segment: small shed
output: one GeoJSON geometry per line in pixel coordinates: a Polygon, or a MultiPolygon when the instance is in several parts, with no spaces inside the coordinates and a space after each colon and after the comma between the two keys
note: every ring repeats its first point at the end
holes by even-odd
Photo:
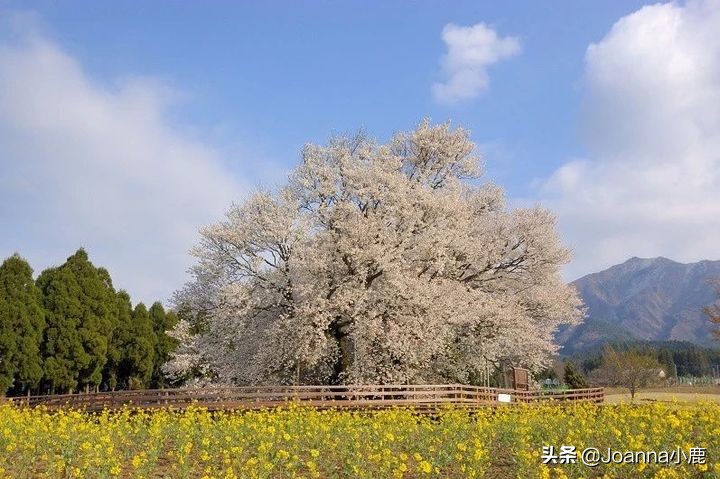
{"type": "Polygon", "coordinates": [[[529,373],[528,369],[510,366],[503,369],[503,387],[519,390],[529,390],[529,373]]]}

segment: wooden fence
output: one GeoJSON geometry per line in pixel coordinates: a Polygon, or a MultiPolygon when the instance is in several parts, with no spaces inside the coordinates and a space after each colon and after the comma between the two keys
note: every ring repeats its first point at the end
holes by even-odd
{"type": "Polygon", "coordinates": [[[559,391],[524,391],[470,386],[458,384],[441,385],[362,385],[340,386],[282,386],[189,388],[88,393],[21,397],[11,399],[17,404],[33,407],[42,406],[50,409],[63,408],[73,408],[91,411],[120,408],[126,406],[145,409],[161,408],[183,409],[191,405],[207,408],[211,410],[252,409],[281,406],[291,402],[317,408],[374,409],[398,406],[412,407],[422,411],[436,410],[444,405],[471,408],[508,403],[523,403],[585,401],[600,403],[604,401],[604,389],[600,388],[559,391]]]}

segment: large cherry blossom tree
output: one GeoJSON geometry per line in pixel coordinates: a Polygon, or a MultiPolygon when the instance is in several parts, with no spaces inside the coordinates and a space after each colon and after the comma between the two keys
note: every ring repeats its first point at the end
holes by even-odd
{"type": "Polygon", "coordinates": [[[176,296],[177,307],[188,312],[176,330],[183,344],[166,368],[177,375],[189,370],[211,372],[218,381],[243,384],[366,383],[416,383],[436,381],[467,381],[485,366],[506,361],[533,369],[543,366],[556,347],[552,336],[559,325],[577,323],[584,313],[576,292],[561,279],[559,268],[570,259],[569,251],[559,243],[553,214],[541,207],[508,209],[501,188],[480,180],[481,167],[468,131],[445,124],[434,126],[425,120],[412,132],[398,134],[383,145],[362,134],[332,138],[326,146],[308,145],[302,150],[302,162],[291,175],[287,185],[275,192],[259,192],[230,209],[225,220],[201,230],[201,240],[192,252],[198,261],[191,270],[193,279],[176,296]]]}

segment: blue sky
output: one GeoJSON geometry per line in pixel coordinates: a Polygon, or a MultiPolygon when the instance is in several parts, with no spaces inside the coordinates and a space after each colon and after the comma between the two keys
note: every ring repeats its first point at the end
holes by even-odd
{"type": "Polygon", "coordinates": [[[634,1],[558,2],[106,2],[0,1],[0,225],[0,254],[22,253],[38,269],[60,262],[81,244],[137,299],[167,299],[182,283],[196,229],[219,218],[224,208],[254,187],[280,184],[306,141],[323,142],[332,132],[350,132],[362,127],[382,140],[426,117],[470,128],[487,165],[488,177],[505,187],[514,204],[539,203],[557,211],[562,238],[576,253],[566,272],[568,280],[634,256],[664,255],[683,261],[720,258],[714,246],[720,234],[710,205],[718,188],[718,108],[709,105],[720,92],[718,24],[720,5],[717,1],[646,5],[634,1]],[[489,58],[454,70],[442,32],[459,31],[455,45],[465,55],[487,46],[489,58]],[[475,79],[468,92],[440,97],[433,84],[449,83],[460,70],[475,79]],[[474,44],[470,32],[482,36],[474,44]]]}
{"type": "MultiPolygon", "coordinates": [[[[601,38],[618,18],[637,9],[643,2],[523,2],[505,6],[503,2],[378,2],[370,9],[367,2],[105,2],[72,2],[73,7],[50,1],[19,5],[37,14],[46,32],[83,65],[89,75],[107,84],[131,73],[156,77],[188,96],[171,112],[178,124],[195,130],[204,139],[229,150],[246,148],[263,161],[271,161],[284,167],[294,165],[299,148],[307,141],[323,142],[332,131],[347,132],[363,127],[383,139],[398,129],[407,129],[426,116],[438,121],[451,120],[472,130],[477,143],[490,143],[502,158],[488,158],[488,167],[510,191],[524,194],[533,175],[548,175],[569,156],[583,152],[576,125],[585,48],[601,38]],[[447,106],[434,102],[429,88],[439,77],[439,59],[446,50],[440,36],[445,24],[470,25],[485,21],[502,34],[520,37],[523,55],[492,67],[491,87],[475,101],[447,106]],[[524,172],[520,178],[514,168],[496,162],[522,163],[524,172]]],[[[241,175],[257,175],[258,182],[267,180],[262,172],[245,171],[243,158],[228,159],[241,175]]]]}

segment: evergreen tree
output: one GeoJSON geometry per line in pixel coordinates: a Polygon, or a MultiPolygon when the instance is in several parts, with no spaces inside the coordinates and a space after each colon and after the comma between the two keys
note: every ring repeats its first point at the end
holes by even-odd
{"type": "Polygon", "coordinates": [[[673,356],[669,349],[664,348],[659,350],[658,356],[658,360],[663,367],[667,378],[673,378],[677,377],[677,369],[674,361],[673,356]]]}
{"type": "Polygon", "coordinates": [[[89,357],[84,351],[78,329],[81,316],[81,307],[77,298],[73,293],[73,279],[71,273],[67,270],[59,268],[51,268],[42,272],[37,283],[41,290],[47,325],[41,349],[41,353],[44,360],[44,378],[51,393],[58,392],[72,391],[77,385],[80,366],[89,362],[89,357]]]}
{"type": "Polygon", "coordinates": [[[7,300],[4,295],[0,295],[0,395],[4,395],[13,383],[15,373],[14,358],[17,353],[17,337],[10,318],[6,312],[8,308],[7,300]]]}
{"type": "Polygon", "coordinates": [[[42,365],[40,355],[40,345],[45,322],[39,291],[32,277],[33,270],[26,261],[16,254],[5,260],[0,267],[0,395],[4,394],[13,385],[17,392],[29,390],[37,386],[42,376],[42,365]]]}
{"type": "Polygon", "coordinates": [[[152,383],[154,387],[163,387],[167,385],[168,381],[162,370],[162,365],[168,361],[171,353],[177,348],[178,343],[176,339],[166,333],[174,328],[178,321],[177,315],[172,311],[165,311],[160,302],[155,302],[150,308],[149,313],[155,335],[155,352],[154,365],[152,377],[152,383]]]}
{"type": "Polygon", "coordinates": [[[564,375],[563,379],[565,384],[569,387],[573,389],[578,389],[587,388],[587,383],[584,377],[576,367],[574,363],[569,360],[565,365],[564,375]]]}
{"type": "Polygon", "coordinates": [[[102,378],[102,372],[107,360],[108,342],[116,322],[117,307],[110,277],[105,269],[95,267],[89,260],[86,252],[81,248],[61,266],[43,272],[37,282],[42,290],[48,325],[43,352],[45,359],[45,374],[51,390],[71,390],[83,385],[86,389],[100,385],[102,378]]]}
{"type": "Polygon", "coordinates": [[[130,297],[126,291],[122,290],[116,294],[116,324],[111,335],[108,348],[108,361],[105,368],[104,375],[107,387],[112,390],[126,387],[130,372],[130,367],[127,360],[127,349],[132,339],[133,330],[132,332],[133,310],[130,297]]]}
{"type": "Polygon", "coordinates": [[[692,376],[699,377],[711,374],[711,369],[710,364],[706,353],[700,347],[692,347],[688,353],[689,371],[692,376]]]}
{"type": "Polygon", "coordinates": [[[156,344],[155,334],[149,313],[146,307],[143,303],[139,303],[133,311],[132,320],[131,337],[126,349],[129,373],[128,384],[128,389],[137,389],[145,387],[150,383],[154,368],[155,350],[156,344]]]}

